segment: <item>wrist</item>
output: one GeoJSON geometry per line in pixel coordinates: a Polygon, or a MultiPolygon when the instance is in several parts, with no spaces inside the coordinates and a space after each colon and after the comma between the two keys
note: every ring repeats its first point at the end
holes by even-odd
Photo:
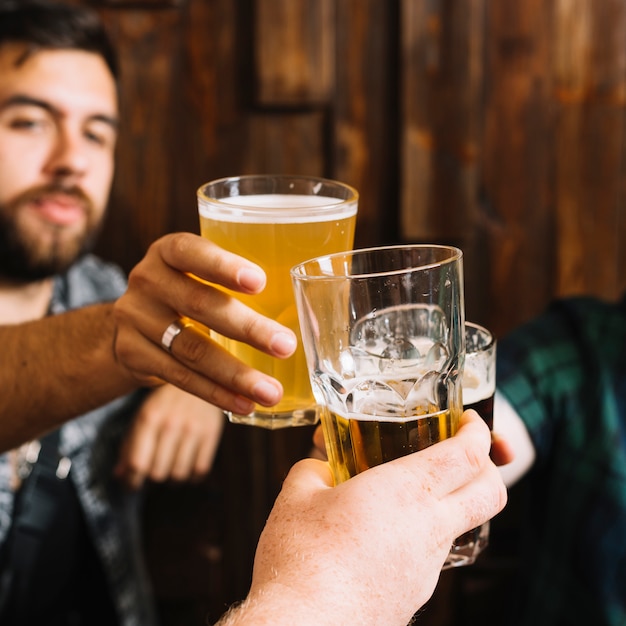
{"type": "Polygon", "coordinates": [[[90,358],[91,362],[97,364],[103,371],[107,372],[111,385],[116,391],[115,395],[120,395],[128,392],[139,386],[132,374],[118,359],[115,348],[117,333],[117,325],[114,314],[114,303],[105,303],[93,306],[94,323],[98,324],[99,332],[94,334],[94,342],[91,347],[92,351],[90,358]]]}
{"type": "Polygon", "coordinates": [[[252,623],[256,626],[292,626],[296,624],[300,626],[329,626],[339,623],[350,623],[335,616],[326,616],[316,599],[314,593],[304,595],[295,592],[293,588],[276,582],[269,582],[257,587],[253,587],[244,601],[230,608],[215,626],[248,626],[252,623]]]}

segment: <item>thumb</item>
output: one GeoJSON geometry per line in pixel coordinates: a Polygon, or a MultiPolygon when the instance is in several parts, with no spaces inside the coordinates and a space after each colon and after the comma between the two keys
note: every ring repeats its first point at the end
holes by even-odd
{"type": "Polygon", "coordinates": [[[308,494],[324,489],[332,488],[334,484],[333,476],[328,463],[320,460],[310,458],[306,458],[299,461],[293,465],[284,481],[282,488],[282,492],[288,493],[297,492],[303,495],[308,494]]]}

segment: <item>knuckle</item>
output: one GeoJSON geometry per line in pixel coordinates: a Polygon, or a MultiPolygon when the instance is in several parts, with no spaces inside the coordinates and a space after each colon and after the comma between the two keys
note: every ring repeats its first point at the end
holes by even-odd
{"type": "Polygon", "coordinates": [[[153,467],[149,473],[150,479],[155,482],[163,482],[166,480],[167,476],[166,472],[161,468],[157,467],[153,467]]]}
{"type": "Polygon", "coordinates": [[[485,426],[484,433],[482,428],[478,431],[473,431],[471,436],[465,438],[465,444],[463,448],[464,456],[463,460],[469,469],[472,476],[475,476],[483,470],[487,462],[491,462],[489,455],[491,445],[489,432],[485,426]]]}
{"type": "Polygon", "coordinates": [[[194,373],[190,370],[182,365],[173,365],[168,369],[167,378],[170,383],[177,387],[184,389],[189,389],[192,385],[194,377],[194,373]]]}
{"type": "Polygon", "coordinates": [[[248,385],[249,380],[247,376],[247,370],[245,366],[244,366],[243,370],[237,367],[232,370],[228,376],[228,388],[236,390],[241,390],[245,389],[248,385]]]}
{"type": "Polygon", "coordinates": [[[181,469],[174,467],[171,471],[169,477],[172,481],[180,483],[186,481],[187,477],[185,473],[181,469]]]}
{"type": "Polygon", "coordinates": [[[172,433],[176,433],[180,432],[183,437],[186,433],[185,424],[181,424],[177,415],[173,413],[169,413],[164,416],[160,417],[159,422],[160,427],[163,432],[167,434],[172,433]]]}
{"type": "Polygon", "coordinates": [[[193,478],[200,479],[207,475],[210,469],[210,463],[207,461],[203,461],[201,462],[197,462],[193,469],[193,478]]]}
{"type": "Polygon", "coordinates": [[[151,284],[152,280],[152,272],[148,270],[145,266],[147,263],[144,259],[132,268],[128,275],[128,283],[129,287],[138,288],[146,285],[147,284],[151,284]]]}
{"type": "MultiPolygon", "coordinates": [[[[191,280],[188,286],[189,290],[188,296],[186,299],[185,306],[189,317],[193,319],[203,319],[206,315],[208,307],[207,304],[207,297],[210,287],[201,283],[196,280],[191,280]]],[[[209,308],[215,308],[214,305],[209,308]]]]}
{"type": "Polygon", "coordinates": [[[127,466],[128,470],[131,475],[143,474],[147,471],[147,467],[146,463],[142,462],[140,458],[136,454],[131,454],[127,460],[127,466]]]}
{"type": "Polygon", "coordinates": [[[488,453],[486,453],[481,446],[473,444],[475,445],[470,445],[465,448],[465,460],[471,472],[472,477],[478,475],[484,465],[486,460],[488,460],[488,453]]]}
{"type": "Polygon", "coordinates": [[[160,240],[161,244],[165,244],[169,253],[175,258],[184,258],[189,251],[191,243],[189,235],[183,232],[179,232],[170,234],[160,240]]]}
{"type": "Polygon", "coordinates": [[[112,313],[113,315],[113,319],[116,326],[116,336],[118,340],[121,338],[126,338],[125,332],[127,332],[129,327],[132,323],[133,315],[135,309],[133,308],[132,297],[127,294],[123,294],[113,305],[112,313]]]}
{"type": "Polygon", "coordinates": [[[114,352],[116,361],[124,366],[127,370],[133,372],[134,377],[142,377],[145,375],[141,370],[138,356],[132,347],[132,343],[125,341],[124,336],[120,333],[118,333],[114,347],[114,352]]]}
{"type": "Polygon", "coordinates": [[[195,365],[199,364],[206,360],[210,349],[210,343],[199,336],[199,333],[195,332],[190,332],[188,337],[185,337],[185,333],[181,333],[180,339],[184,341],[183,345],[184,355],[185,359],[195,365]]]}
{"type": "Polygon", "coordinates": [[[264,329],[265,319],[257,314],[247,315],[242,321],[241,328],[243,334],[246,339],[251,339],[260,336],[264,329]]]}
{"type": "Polygon", "coordinates": [[[508,496],[506,487],[495,465],[488,468],[488,476],[484,483],[484,507],[483,518],[489,519],[501,511],[505,506],[507,502],[508,496]]]}
{"type": "Polygon", "coordinates": [[[127,294],[123,294],[114,302],[113,307],[113,316],[116,321],[124,320],[128,316],[127,307],[127,294]]]}
{"type": "Polygon", "coordinates": [[[499,512],[506,506],[508,499],[508,491],[505,484],[502,479],[500,474],[498,470],[496,469],[498,480],[498,485],[496,499],[497,497],[496,504],[499,512]]]}

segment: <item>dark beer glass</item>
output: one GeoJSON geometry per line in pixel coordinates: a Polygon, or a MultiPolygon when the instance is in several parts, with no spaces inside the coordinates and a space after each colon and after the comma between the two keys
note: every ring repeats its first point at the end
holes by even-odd
{"type": "MultiPolygon", "coordinates": [[[[485,328],[475,323],[465,322],[465,333],[466,353],[462,385],[463,410],[474,409],[483,419],[493,431],[493,411],[496,382],[495,377],[496,355],[496,342],[491,332],[485,328]]],[[[466,533],[456,541],[458,545],[474,545],[478,554],[487,547],[489,538],[489,521],[481,526],[466,533]]]]}

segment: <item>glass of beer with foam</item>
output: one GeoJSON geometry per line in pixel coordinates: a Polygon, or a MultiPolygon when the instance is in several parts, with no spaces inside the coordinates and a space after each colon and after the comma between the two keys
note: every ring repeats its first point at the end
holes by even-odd
{"type": "MultiPolygon", "coordinates": [[[[326,450],[336,483],[340,483],[374,466],[425,448],[456,433],[463,408],[461,384],[465,354],[464,304],[462,252],[456,247],[431,245],[405,245],[364,249],[317,257],[295,266],[291,271],[304,347],[315,397],[320,407],[326,450]]],[[[454,544],[445,567],[468,564],[475,559],[474,546],[466,547],[454,544]]]]}
{"type": "MultiPolygon", "coordinates": [[[[256,311],[281,323],[300,335],[293,291],[290,280],[290,267],[312,257],[351,249],[353,244],[359,193],[350,186],[337,181],[308,176],[286,175],[246,175],[215,180],[200,187],[197,192],[201,234],[221,247],[253,261],[263,268],[267,276],[267,285],[261,294],[251,295],[232,292],[234,296],[256,311]]],[[[270,408],[258,405],[250,415],[228,414],[231,422],[265,427],[271,429],[317,423],[318,409],[310,387],[306,363],[300,340],[295,354],[286,360],[274,358],[248,345],[211,332],[212,336],[224,347],[247,364],[276,378],[283,384],[284,394],[280,404],[270,408]]]]}
{"type": "Polygon", "coordinates": [[[496,386],[496,340],[489,330],[475,323],[465,322],[466,350],[465,364],[462,381],[462,393],[464,409],[475,409],[493,431],[493,416],[494,398],[496,386]]]}
{"type": "MultiPolygon", "coordinates": [[[[462,378],[462,388],[463,410],[474,409],[493,431],[493,416],[494,398],[496,386],[496,340],[489,330],[475,323],[465,322],[466,351],[464,368],[462,378]]],[[[488,546],[490,525],[487,521],[482,525],[466,533],[458,539],[453,548],[457,554],[466,553],[477,555],[488,546]]]]}

